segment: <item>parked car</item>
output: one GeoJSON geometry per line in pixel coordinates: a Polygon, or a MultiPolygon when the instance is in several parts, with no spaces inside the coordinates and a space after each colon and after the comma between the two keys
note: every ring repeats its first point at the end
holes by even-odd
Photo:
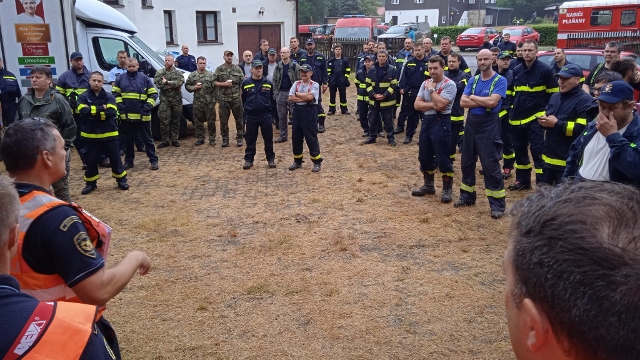
{"type": "Polygon", "coordinates": [[[502,29],[503,34],[510,34],[510,41],[516,43],[523,42],[527,40],[533,40],[539,43],[540,39],[539,33],[530,27],[526,26],[512,26],[502,29]]]}
{"type": "Polygon", "coordinates": [[[460,51],[464,51],[468,48],[478,48],[483,45],[484,41],[484,36],[489,34],[490,40],[497,36],[497,29],[490,27],[474,27],[466,30],[456,37],[456,44],[459,48],[460,51]]]}
{"type": "MultiPolygon", "coordinates": [[[[585,77],[587,77],[590,71],[599,63],[604,62],[604,50],[592,49],[587,50],[581,49],[565,49],[566,60],[579,66],[582,70],[585,77]]],[[[537,55],[539,60],[549,65],[552,65],[554,60],[554,50],[540,50],[537,55]]],[[[621,57],[633,57],[640,67],[640,56],[631,52],[621,51],[621,57]]]]}
{"type": "Polygon", "coordinates": [[[431,30],[429,24],[425,22],[420,23],[408,23],[397,25],[392,26],[383,34],[378,36],[379,39],[392,38],[406,38],[409,31],[413,30],[415,34],[415,38],[418,39],[424,35],[427,37],[431,37],[431,30]]]}

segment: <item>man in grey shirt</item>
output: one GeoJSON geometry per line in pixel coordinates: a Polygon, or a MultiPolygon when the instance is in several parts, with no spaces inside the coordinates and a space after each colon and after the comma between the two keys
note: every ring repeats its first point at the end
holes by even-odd
{"type": "Polygon", "coordinates": [[[262,63],[264,64],[263,68],[265,68],[265,75],[268,80],[272,81],[273,74],[278,63],[276,55],[277,53],[275,49],[271,47],[268,51],[268,61],[262,63]]]}
{"type": "Polygon", "coordinates": [[[417,111],[423,112],[419,143],[419,156],[420,168],[424,178],[424,185],[418,189],[412,191],[412,196],[423,196],[429,194],[435,194],[434,177],[436,166],[442,174],[443,184],[443,193],[440,202],[447,203],[452,202],[453,168],[450,156],[451,132],[451,111],[457,91],[456,83],[444,76],[445,61],[440,56],[434,55],[428,61],[428,70],[431,78],[423,83],[418,93],[414,106],[417,111]]]}

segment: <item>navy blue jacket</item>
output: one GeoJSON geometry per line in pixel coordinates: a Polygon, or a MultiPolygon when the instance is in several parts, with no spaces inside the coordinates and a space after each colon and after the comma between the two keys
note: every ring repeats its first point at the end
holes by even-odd
{"type": "Polygon", "coordinates": [[[308,53],[302,55],[299,61],[300,65],[309,64],[313,69],[313,74],[311,79],[316,82],[322,85],[327,85],[328,83],[327,62],[325,56],[318,52],[316,50],[313,55],[309,56],[308,53]]]}
{"type": "MultiPolygon", "coordinates": [[[[640,142],[640,121],[638,115],[636,113],[622,136],[617,132],[605,137],[609,147],[609,173],[611,181],[628,184],[640,188],[640,150],[637,146],[640,142]]],[[[589,142],[597,132],[595,121],[591,121],[588,125],[584,132],[580,136],[571,146],[565,171],[563,176],[563,180],[574,177],[579,177],[579,170],[582,165],[584,150],[589,142]]]]}
{"type": "Polygon", "coordinates": [[[513,83],[515,95],[514,100],[513,107],[510,113],[510,123],[514,126],[521,126],[533,121],[539,116],[543,116],[545,108],[552,94],[559,91],[557,79],[556,79],[550,66],[536,59],[535,59],[531,67],[527,67],[525,61],[513,71],[514,82],[513,83]]]}
{"type": "Polygon", "coordinates": [[[328,80],[329,84],[333,86],[342,86],[349,87],[350,83],[349,79],[351,72],[349,61],[344,55],[339,60],[334,57],[330,58],[327,64],[327,68],[328,80]],[[339,62],[343,63],[340,67],[335,66],[339,62]],[[336,70],[340,68],[340,72],[336,70]]]}
{"type": "Polygon", "coordinates": [[[17,103],[21,96],[22,96],[20,86],[14,74],[1,67],[0,69],[0,102],[2,110],[3,122],[7,125],[11,123],[15,120],[17,109],[17,103]]]}
{"type": "Polygon", "coordinates": [[[497,45],[497,46],[501,51],[502,52],[507,52],[510,54],[515,54],[516,52],[516,45],[514,42],[510,41],[508,42],[502,42],[497,45]]]}
{"type": "Polygon", "coordinates": [[[185,55],[180,55],[175,59],[176,65],[176,67],[186,71],[192,72],[197,70],[197,65],[196,58],[192,55],[183,56],[185,55]]]}
{"type": "Polygon", "coordinates": [[[263,76],[260,80],[256,80],[251,77],[245,79],[242,83],[242,91],[241,96],[244,112],[244,118],[246,121],[257,120],[261,120],[267,118],[271,118],[275,108],[275,102],[273,94],[273,84],[263,76]]]}
{"type": "MultiPolygon", "coordinates": [[[[459,61],[460,59],[459,70],[469,73],[470,75],[471,73],[470,69],[463,56],[460,56],[459,61]]],[[[435,55],[442,57],[445,63],[444,70],[448,70],[448,56],[443,55],[440,51],[435,55]]]]}
{"type": "Polygon", "coordinates": [[[93,90],[89,90],[82,94],[78,98],[78,110],[84,121],[81,131],[81,136],[87,140],[96,141],[101,141],[114,140],[118,139],[117,112],[116,101],[114,96],[102,89],[96,96],[93,90]]]}
{"type": "Polygon", "coordinates": [[[413,57],[404,63],[404,69],[399,82],[399,88],[404,90],[404,95],[416,97],[423,82],[429,78],[427,67],[428,60],[426,56],[421,60],[413,57]]]}
{"type": "Polygon", "coordinates": [[[367,72],[366,67],[364,67],[356,73],[355,79],[355,83],[358,87],[357,92],[357,100],[365,101],[369,102],[369,98],[367,90],[366,90],[368,85],[367,84],[366,80],[367,72]]]}
{"type": "Polygon", "coordinates": [[[460,102],[462,96],[467,85],[468,81],[471,77],[469,73],[457,69],[455,70],[449,70],[445,72],[445,76],[455,83],[457,88],[456,96],[452,105],[451,112],[451,121],[460,121],[464,120],[464,108],[461,107],[460,102]]]}
{"type": "Polygon", "coordinates": [[[117,77],[115,82],[112,88],[112,92],[115,97],[121,120],[134,121],[150,121],[152,108],[155,104],[158,97],[158,93],[154,85],[152,80],[143,73],[139,72],[132,73],[128,72],[117,77]]]}

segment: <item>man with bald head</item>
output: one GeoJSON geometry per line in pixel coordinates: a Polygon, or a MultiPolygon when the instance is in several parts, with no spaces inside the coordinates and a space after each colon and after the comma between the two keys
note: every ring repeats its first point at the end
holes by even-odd
{"type": "Polygon", "coordinates": [[[193,72],[197,70],[197,65],[196,58],[192,55],[189,54],[189,49],[188,45],[184,44],[181,49],[182,50],[182,54],[175,58],[176,67],[186,71],[193,72]]]}
{"type": "Polygon", "coordinates": [[[251,63],[253,59],[253,54],[250,50],[245,50],[243,54],[242,60],[240,61],[238,65],[243,71],[245,78],[251,76],[251,63]]]}
{"type": "Polygon", "coordinates": [[[429,38],[425,38],[422,40],[423,44],[425,57],[428,61],[429,58],[437,53],[438,52],[433,49],[433,41],[429,38]]]}

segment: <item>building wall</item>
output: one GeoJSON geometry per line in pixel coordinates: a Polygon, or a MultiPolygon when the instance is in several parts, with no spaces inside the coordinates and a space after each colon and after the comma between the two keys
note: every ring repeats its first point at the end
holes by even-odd
{"type": "MultiPolygon", "coordinates": [[[[238,37],[237,24],[277,24],[281,26],[281,44],[289,44],[289,38],[296,35],[295,1],[289,0],[262,0],[258,2],[233,2],[218,0],[181,0],[177,1],[161,0],[146,0],[151,6],[143,7],[140,0],[121,0],[122,6],[114,7],[137,25],[139,31],[137,35],[154,50],[161,52],[166,51],[180,51],[181,44],[187,44],[190,49],[190,53],[196,56],[202,55],[215,64],[222,61],[224,50],[231,49],[238,58],[238,37]],[[197,44],[196,11],[209,11],[218,12],[218,30],[219,42],[211,44],[197,44]],[[167,45],[165,41],[164,16],[164,10],[172,11],[174,25],[173,29],[176,44],[167,45]],[[265,10],[263,15],[259,14],[261,6],[265,10]]],[[[255,52],[259,49],[259,39],[255,39],[255,49],[249,49],[255,52]]],[[[241,52],[248,49],[240,49],[241,52]]]]}
{"type": "Polygon", "coordinates": [[[418,10],[389,10],[385,11],[385,22],[390,22],[394,16],[398,16],[398,23],[400,24],[408,22],[416,22],[416,17],[418,17],[419,22],[424,22],[426,15],[428,23],[431,27],[440,26],[440,21],[441,21],[439,17],[440,13],[440,9],[422,9],[418,10]]]}

